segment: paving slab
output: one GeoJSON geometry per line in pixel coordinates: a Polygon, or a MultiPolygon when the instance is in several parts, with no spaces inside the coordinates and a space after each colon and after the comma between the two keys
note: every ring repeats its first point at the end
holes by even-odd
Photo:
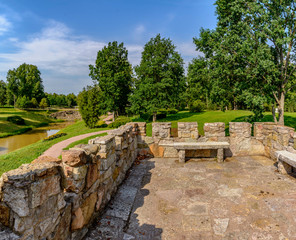
{"type": "Polygon", "coordinates": [[[263,156],[241,157],[227,158],[224,163],[218,163],[214,161],[192,159],[184,163],[179,163],[177,158],[162,159],[158,158],[147,159],[132,168],[129,175],[108,207],[101,221],[97,222],[89,232],[87,240],[96,239],[163,239],[167,240],[194,239],[241,239],[296,239],[296,178],[292,176],[278,173],[273,161],[263,156]],[[105,234],[106,238],[98,238],[99,234],[105,234]],[[106,229],[106,217],[109,218],[106,229]],[[106,235],[109,230],[113,234],[106,235]]]}

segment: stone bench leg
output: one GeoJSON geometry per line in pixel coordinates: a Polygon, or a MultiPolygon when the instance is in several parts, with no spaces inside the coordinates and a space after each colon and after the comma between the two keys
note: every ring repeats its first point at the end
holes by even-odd
{"type": "Polygon", "coordinates": [[[288,174],[292,173],[292,166],[291,166],[284,162],[280,160],[278,160],[278,169],[280,173],[284,174],[288,174]]]}
{"type": "Polygon", "coordinates": [[[224,161],[224,149],[222,148],[218,149],[217,150],[217,161],[220,163],[224,161]]]}
{"type": "Polygon", "coordinates": [[[185,163],[185,150],[180,150],[178,151],[179,157],[179,162],[181,163],[185,163]]]}

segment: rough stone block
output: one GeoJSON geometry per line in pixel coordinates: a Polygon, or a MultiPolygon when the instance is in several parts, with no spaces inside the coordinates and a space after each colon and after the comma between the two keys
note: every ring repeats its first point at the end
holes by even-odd
{"type": "Polygon", "coordinates": [[[247,122],[230,122],[229,125],[229,129],[230,137],[247,138],[251,137],[251,132],[252,124],[251,124],[247,122]]]}
{"type": "Polygon", "coordinates": [[[152,123],[152,137],[161,138],[170,138],[170,134],[171,124],[170,122],[154,122],[156,123],[152,123]]]}
{"type": "Polygon", "coordinates": [[[63,163],[64,163],[72,167],[76,167],[81,166],[81,165],[86,164],[87,160],[87,154],[82,150],[64,150],[62,153],[62,159],[63,163]]]}
{"type": "Polygon", "coordinates": [[[87,198],[86,198],[82,205],[77,209],[74,212],[74,213],[71,225],[71,230],[74,231],[82,228],[89,223],[90,220],[95,209],[95,205],[97,200],[97,194],[96,192],[92,194],[87,198]]]}
{"type": "Polygon", "coordinates": [[[204,126],[204,131],[205,137],[225,137],[225,123],[221,122],[217,122],[213,123],[205,123],[204,126]]]}

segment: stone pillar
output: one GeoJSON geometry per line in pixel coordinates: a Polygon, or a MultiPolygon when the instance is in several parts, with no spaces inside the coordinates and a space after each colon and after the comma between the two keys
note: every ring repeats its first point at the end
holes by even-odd
{"type": "Polygon", "coordinates": [[[161,139],[170,138],[171,123],[169,122],[155,122],[153,123],[152,124],[152,137],[161,139]]]}
{"type": "Polygon", "coordinates": [[[197,122],[178,122],[178,137],[187,140],[197,140],[199,136],[198,131],[198,126],[197,122]]]}
{"type": "Polygon", "coordinates": [[[178,151],[179,161],[181,163],[185,163],[185,150],[180,150],[178,151]]]}
{"type": "Polygon", "coordinates": [[[219,141],[219,139],[224,138],[225,138],[225,123],[223,122],[216,122],[214,123],[205,123],[204,126],[204,131],[205,137],[206,137],[208,141],[219,141]]]}
{"type": "Polygon", "coordinates": [[[220,164],[221,163],[224,161],[224,150],[222,147],[221,149],[217,149],[217,160],[220,164]]]}

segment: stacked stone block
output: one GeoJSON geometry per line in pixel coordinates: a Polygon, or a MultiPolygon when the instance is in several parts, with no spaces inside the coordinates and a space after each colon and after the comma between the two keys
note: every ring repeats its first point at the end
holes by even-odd
{"type": "Polygon", "coordinates": [[[205,123],[204,126],[204,132],[205,136],[207,139],[207,141],[220,141],[220,140],[224,141],[225,139],[225,123],[221,122],[216,122],[214,123],[205,123]]]}
{"type": "Polygon", "coordinates": [[[154,122],[156,123],[152,123],[152,137],[155,138],[161,139],[170,138],[171,124],[170,122],[154,122]]]}
{"type": "Polygon", "coordinates": [[[10,228],[14,233],[7,231],[5,234],[1,232],[1,239],[44,239],[48,236],[48,239],[67,239],[70,235],[70,227],[71,214],[69,210],[70,205],[66,203],[64,199],[63,182],[60,174],[62,170],[59,165],[52,163],[44,163],[42,164],[26,164],[17,169],[4,173],[0,180],[0,222],[5,226],[10,228]],[[17,235],[22,236],[22,238],[17,237],[17,235]]]}
{"type": "Polygon", "coordinates": [[[3,174],[0,182],[0,229],[7,227],[5,231],[0,230],[0,239],[53,239],[78,240],[83,238],[87,232],[92,220],[101,213],[103,209],[116,191],[118,186],[123,180],[127,171],[131,166],[136,158],[137,154],[137,140],[136,135],[140,130],[136,129],[130,125],[125,125],[114,131],[109,135],[90,140],[88,144],[80,144],[71,149],[62,152],[62,161],[60,164],[54,163],[37,163],[24,165],[17,169],[3,174]]]}
{"type": "Polygon", "coordinates": [[[197,140],[199,136],[198,131],[198,124],[195,122],[178,122],[178,137],[187,140],[197,140]]]}

